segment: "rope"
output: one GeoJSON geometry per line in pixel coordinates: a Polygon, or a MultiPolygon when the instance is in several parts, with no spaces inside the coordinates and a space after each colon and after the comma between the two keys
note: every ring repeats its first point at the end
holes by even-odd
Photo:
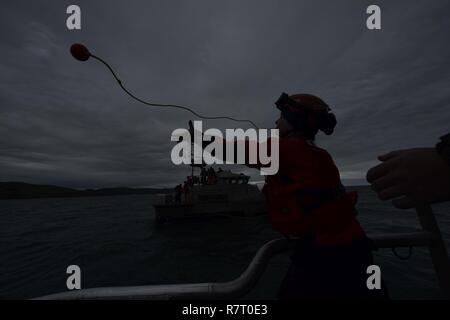
{"type": "Polygon", "coordinates": [[[207,120],[211,120],[224,119],[233,121],[238,122],[245,122],[249,123],[257,129],[259,129],[253,121],[245,119],[236,119],[231,117],[221,116],[212,117],[206,116],[200,114],[195,111],[190,107],[178,105],[153,103],[145,101],[137,97],[127,89],[124,86],[121,81],[108,63],[102,59],[96,56],[91,54],[91,57],[99,61],[105,65],[109,70],[112,74],[119,85],[122,89],[124,91],[132,98],[137,101],[146,105],[154,107],[165,107],[176,108],[184,110],[189,112],[199,118],[207,120]]]}

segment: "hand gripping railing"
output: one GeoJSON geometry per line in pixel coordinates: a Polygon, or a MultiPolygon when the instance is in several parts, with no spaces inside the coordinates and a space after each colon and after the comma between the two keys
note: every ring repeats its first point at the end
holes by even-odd
{"type": "MultiPolygon", "coordinates": [[[[37,300],[84,299],[156,299],[160,300],[173,299],[232,299],[241,298],[253,288],[264,272],[271,258],[276,255],[293,249],[294,242],[283,238],[270,241],[261,247],[245,271],[237,278],[229,282],[158,285],[123,287],[112,287],[85,289],[53,294],[37,298],[37,300]]],[[[432,210],[429,206],[416,208],[423,231],[418,232],[370,236],[377,248],[385,248],[421,246],[428,246],[440,287],[444,293],[450,294],[450,264],[446,248],[432,210]]]]}

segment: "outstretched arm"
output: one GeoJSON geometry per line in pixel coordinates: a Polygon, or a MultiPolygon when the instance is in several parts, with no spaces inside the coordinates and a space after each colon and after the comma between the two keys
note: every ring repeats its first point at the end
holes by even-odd
{"type": "MultiPolygon", "coordinates": [[[[201,142],[202,151],[203,150],[212,152],[211,156],[216,159],[224,163],[244,164],[250,167],[260,169],[267,166],[268,167],[272,159],[268,156],[272,157],[272,145],[274,142],[278,143],[276,136],[259,143],[257,139],[257,134],[254,134],[254,138],[252,139],[234,138],[229,140],[223,138],[222,135],[210,137],[210,141],[203,141],[204,133],[195,129],[191,120],[189,123],[189,130],[191,137],[202,137],[201,142]]],[[[194,144],[199,144],[199,141],[194,141],[194,144]]],[[[273,150],[277,152],[279,150],[273,150]]]]}

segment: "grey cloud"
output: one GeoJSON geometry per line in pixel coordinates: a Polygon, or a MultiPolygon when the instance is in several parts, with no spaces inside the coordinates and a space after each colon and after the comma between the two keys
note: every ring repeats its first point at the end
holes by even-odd
{"type": "MultiPolygon", "coordinates": [[[[262,127],[273,127],[277,112],[273,104],[280,92],[310,92],[322,96],[333,108],[338,118],[338,126],[333,137],[318,137],[318,143],[330,151],[346,179],[362,179],[370,166],[375,165],[377,154],[396,148],[434,144],[438,136],[449,131],[450,45],[447,40],[450,10],[449,1],[377,1],[382,9],[383,31],[368,31],[365,27],[365,9],[372,1],[293,1],[105,1],[76,1],[82,9],[82,31],[70,32],[65,27],[65,8],[73,2],[42,0],[32,2],[11,0],[0,3],[0,34],[2,38],[0,68],[0,179],[83,187],[127,185],[136,186],[161,186],[177,184],[191,169],[187,167],[175,167],[170,160],[170,134],[175,128],[186,127],[190,114],[171,110],[153,109],[134,102],[121,91],[103,66],[93,61],[78,63],[67,53],[71,43],[78,42],[86,43],[92,51],[111,63],[127,87],[139,97],[159,102],[191,105],[199,112],[209,115],[226,115],[254,120],[262,127]]],[[[240,125],[224,121],[204,121],[204,127],[235,127],[240,125]]],[[[256,180],[262,180],[258,172],[237,166],[256,180]]]]}

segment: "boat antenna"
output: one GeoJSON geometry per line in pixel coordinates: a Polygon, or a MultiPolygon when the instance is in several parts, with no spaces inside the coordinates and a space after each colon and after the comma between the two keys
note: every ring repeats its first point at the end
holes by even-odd
{"type": "Polygon", "coordinates": [[[214,117],[201,115],[195,111],[190,107],[178,105],[170,104],[166,104],[154,103],[146,101],[137,97],[126,88],[116,74],[110,65],[105,61],[101,58],[93,54],[88,50],[86,46],[77,43],[71,46],[70,51],[73,57],[79,61],[86,61],[90,58],[96,59],[106,66],[113,76],[118,83],[122,90],[132,98],[137,101],[151,107],[161,107],[176,108],[184,110],[189,112],[199,118],[211,120],[224,119],[233,121],[238,122],[245,122],[249,123],[257,129],[258,128],[253,121],[245,119],[236,119],[231,117],[223,116],[216,116],[214,117]]]}

